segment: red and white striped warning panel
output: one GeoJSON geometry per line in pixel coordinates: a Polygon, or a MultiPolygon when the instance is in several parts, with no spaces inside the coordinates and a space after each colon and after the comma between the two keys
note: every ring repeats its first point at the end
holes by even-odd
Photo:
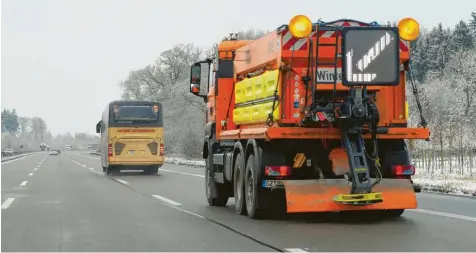
{"type": "MultiPolygon", "coordinates": [[[[283,49],[285,50],[298,51],[303,50],[307,50],[308,45],[307,38],[301,39],[297,39],[293,37],[289,30],[284,30],[282,33],[282,41],[283,49]]],[[[363,23],[351,21],[340,21],[336,22],[327,24],[327,25],[342,26],[346,27],[353,26],[369,26],[363,23]]],[[[328,38],[335,37],[336,35],[337,32],[333,31],[319,31],[319,37],[328,38]]],[[[401,39],[400,42],[400,52],[408,52],[408,42],[401,39]]],[[[309,36],[315,36],[315,31],[309,36]]],[[[341,34],[337,34],[339,36],[341,34]]]]}

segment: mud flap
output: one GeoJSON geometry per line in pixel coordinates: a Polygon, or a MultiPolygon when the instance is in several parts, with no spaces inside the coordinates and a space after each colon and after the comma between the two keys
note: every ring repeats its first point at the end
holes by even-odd
{"type": "Polygon", "coordinates": [[[414,190],[410,180],[404,179],[382,179],[379,184],[373,188],[373,192],[381,193],[383,202],[366,205],[353,205],[338,203],[334,200],[335,196],[342,194],[347,195],[350,191],[350,185],[346,179],[320,179],[316,180],[287,180],[283,181],[286,199],[286,213],[314,212],[329,212],[359,210],[374,210],[397,209],[413,209],[417,208],[417,202],[414,190]]]}

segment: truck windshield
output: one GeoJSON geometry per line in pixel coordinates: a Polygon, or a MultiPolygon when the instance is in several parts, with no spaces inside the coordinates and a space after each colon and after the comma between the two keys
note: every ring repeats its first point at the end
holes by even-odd
{"type": "Polygon", "coordinates": [[[122,105],[124,106],[119,106],[115,109],[113,114],[114,118],[117,123],[125,123],[144,122],[148,122],[157,121],[158,117],[157,112],[154,111],[152,106],[134,105],[122,105]]]}

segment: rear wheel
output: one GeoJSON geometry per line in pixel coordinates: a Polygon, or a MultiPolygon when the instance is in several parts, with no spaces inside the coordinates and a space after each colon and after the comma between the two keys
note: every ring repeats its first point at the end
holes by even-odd
{"type": "Polygon", "coordinates": [[[259,197],[260,192],[258,186],[258,177],[259,177],[255,163],[255,155],[251,153],[248,157],[246,164],[245,185],[246,206],[247,212],[249,217],[253,219],[260,219],[264,217],[264,210],[259,208],[259,202],[260,195],[259,197]]]}
{"type": "Polygon", "coordinates": [[[112,175],[116,170],[116,168],[112,166],[107,166],[109,167],[106,167],[105,175],[112,175]]]}
{"type": "Polygon", "coordinates": [[[148,174],[158,174],[158,169],[160,168],[153,166],[149,168],[148,169],[148,174]]]}
{"type": "Polygon", "coordinates": [[[244,191],[245,189],[244,184],[245,164],[244,159],[241,153],[237,155],[234,169],[233,184],[234,191],[235,205],[236,212],[241,215],[246,215],[247,213],[246,205],[244,197],[244,191]]]}
{"type": "Polygon", "coordinates": [[[384,211],[384,216],[390,218],[397,218],[401,216],[404,212],[406,210],[402,209],[398,209],[394,210],[388,210],[384,211]]]}

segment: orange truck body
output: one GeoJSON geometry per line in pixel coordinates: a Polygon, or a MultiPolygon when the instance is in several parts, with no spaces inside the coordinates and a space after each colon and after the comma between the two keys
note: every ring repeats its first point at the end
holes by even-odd
{"type": "MultiPolygon", "coordinates": [[[[304,127],[301,122],[311,103],[306,97],[306,86],[302,77],[307,75],[309,63],[309,51],[318,52],[317,58],[321,64],[333,62],[336,52],[341,55],[341,46],[342,40],[338,32],[321,31],[315,30],[308,38],[300,39],[293,38],[286,24],[256,40],[226,40],[219,43],[216,49],[216,58],[211,64],[212,76],[205,98],[207,102],[207,126],[213,125],[205,136],[203,149],[204,157],[210,163],[216,164],[223,169],[210,169],[218,190],[229,187],[228,193],[217,193],[231,197],[236,196],[235,171],[239,163],[236,159],[244,159],[246,167],[249,154],[254,153],[254,157],[260,156],[255,165],[258,171],[263,171],[267,165],[260,153],[256,147],[282,154],[277,156],[287,156],[296,150],[304,152],[305,141],[319,141],[323,147],[315,148],[317,153],[323,152],[332,164],[328,170],[334,172],[334,177],[320,179],[301,177],[297,180],[286,180],[281,177],[284,188],[285,207],[286,213],[305,212],[320,212],[358,210],[399,210],[417,208],[417,202],[413,185],[410,176],[385,176],[374,189],[383,193],[384,201],[376,204],[359,206],[336,203],[333,198],[336,194],[349,192],[347,180],[338,176],[348,170],[348,162],[345,151],[338,145],[343,136],[339,128],[330,126],[322,127],[304,127]],[[217,148],[225,151],[222,156],[212,145],[212,143],[235,143],[229,148],[217,148]],[[222,75],[223,61],[232,62],[232,74],[222,75]],[[315,48],[320,44],[331,44],[337,42],[339,46],[315,48]],[[277,94],[276,109],[272,109],[273,101],[267,99],[277,94]],[[287,144],[294,145],[293,151],[286,149],[287,144]],[[273,116],[271,125],[268,116],[271,112],[273,116]],[[327,147],[333,145],[327,143],[334,143],[333,147],[324,152],[327,147]]],[[[417,139],[428,140],[431,132],[426,128],[416,128],[408,127],[408,106],[406,102],[406,72],[410,54],[408,42],[400,39],[400,83],[396,86],[368,86],[367,91],[375,93],[377,106],[380,116],[378,127],[386,130],[377,134],[377,139],[384,144],[407,139],[417,139]]],[[[334,89],[333,81],[326,84],[310,82],[315,86],[316,94],[331,94],[334,89]]],[[[338,20],[333,23],[340,26],[369,26],[369,24],[353,20],[338,20]]],[[[350,89],[338,81],[335,88],[336,92],[346,92],[350,89]]],[[[325,73],[312,73],[311,80],[316,80],[316,75],[325,73]]],[[[370,133],[364,133],[364,139],[371,139],[370,133]]],[[[336,67],[341,68],[341,56],[336,67]]],[[[312,63],[312,68],[322,68],[312,63]]],[[[260,178],[256,187],[261,185],[260,178]]],[[[300,170],[295,167],[293,171],[300,170]]]]}

